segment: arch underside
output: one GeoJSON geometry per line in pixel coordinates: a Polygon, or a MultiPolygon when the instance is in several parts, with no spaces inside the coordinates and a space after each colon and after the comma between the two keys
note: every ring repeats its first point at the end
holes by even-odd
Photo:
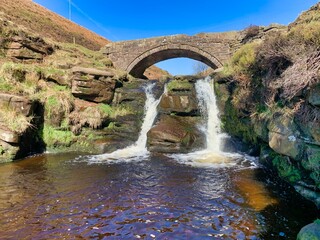
{"type": "Polygon", "coordinates": [[[178,47],[172,46],[173,47],[167,46],[162,46],[148,51],[144,53],[138,57],[130,64],[126,70],[133,76],[139,78],[143,77],[144,71],[149,67],[159,62],[170,59],[183,57],[193,59],[204,63],[210,67],[214,69],[218,68],[222,66],[221,62],[213,56],[204,51],[197,48],[188,46],[183,49],[180,44],[178,47]]]}

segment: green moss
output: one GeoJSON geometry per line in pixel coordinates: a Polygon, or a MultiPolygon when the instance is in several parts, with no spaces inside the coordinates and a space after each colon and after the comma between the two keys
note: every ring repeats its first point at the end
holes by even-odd
{"type": "Polygon", "coordinates": [[[232,104],[230,100],[228,100],[225,106],[225,114],[222,116],[221,120],[223,123],[223,130],[234,136],[238,137],[244,140],[245,142],[255,144],[259,141],[258,140],[251,122],[249,118],[239,118],[238,112],[237,111],[232,104]]]}
{"type": "Polygon", "coordinates": [[[59,92],[60,91],[65,91],[69,89],[67,86],[65,86],[55,85],[53,89],[54,89],[54,90],[59,92]]]}
{"type": "Polygon", "coordinates": [[[168,92],[173,91],[190,91],[193,87],[192,83],[188,82],[190,81],[185,80],[179,81],[181,80],[174,80],[170,81],[167,85],[167,88],[168,92]]]}
{"type": "Polygon", "coordinates": [[[59,107],[59,102],[57,98],[54,96],[49,96],[47,99],[45,107],[46,109],[48,119],[49,117],[50,119],[52,115],[55,111],[54,110],[58,105],[59,107]]]}
{"type": "Polygon", "coordinates": [[[277,155],[272,161],[273,166],[278,170],[278,172],[279,176],[291,183],[295,183],[300,180],[301,180],[301,173],[299,169],[291,163],[290,159],[288,157],[284,157],[280,155],[277,155]]]}
{"type": "Polygon", "coordinates": [[[76,138],[72,132],[70,131],[58,130],[53,127],[49,125],[45,124],[43,130],[43,139],[45,143],[48,148],[61,147],[69,147],[75,139],[76,138]]]}
{"type": "Polygon", "coordinates": [[[98,103],[98,107],[101,112],[102,112],[105,117],[111,116],[113,113],[113,109],[110,105],[106,104],[101,104],[103,103],[99,104],[98,103]]]}
{"type": "Polygon", "coordinates": [[[107,129],[112,130],[118,129],[117,128],[117,126],[115,122],[110,122],[108,125],[107,129]]]}
{"type": "Polygon", "coordinates": [[[315,171],[310,174],[311,179],[313,179],[315,183],[317,188],[320,190],[320,173],[317,171],[315,171]]]}
{"type": "Polygon", "coordinates": [[[3,77],[0,77],[0,91],[8,92],[12,90],[13,90],[14,87],[13,84],[9,84],[8,81],[7,83],[3,77]]]}
{"type": "Polygon", "coordinates": [[[308,156],[307,157],[304,162],[305,163],[304,166],[305,168],[311,170],[320,171],[320,147],[314,146],[308,146],[306,151],[308,156]]]}

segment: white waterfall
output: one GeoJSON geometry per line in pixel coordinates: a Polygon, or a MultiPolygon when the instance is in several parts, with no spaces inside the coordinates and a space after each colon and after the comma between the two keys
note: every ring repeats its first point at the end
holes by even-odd
{"type": "Polygon", "coordinates": [[[207,78],[199,80],[196,82],[195,86],[200,109],[202,113],[206,118],[206,125],[204,131],[206,138],[206,145],[207,143],[206,150],[214,152],[220,152],[221,140],[220,126],[219,111],[216,102],[216,98],[214,92],[213,86],[211,83],[211,78],[207,76],[207,78]]]}
{"type": "Polygon", "coordinates": [[[94,161],[109,160],[116,160],[120,159],[124,160],[138,157],[138,158],[143,156],[148,155],[148,151],[146,147],[147,139],[147,132],[150,130],[157,115],[157,107],[159,103],[161,98],[157,99],[153,96],[152,89],[155,84],[150,84],[145,87],[146,97],[145,110],[145,114],[142,126],[138,140],[134,144],[123,149],[120,149],[113,152],[92,157],[93,163],[94,161]]]}
{"type": "Polygon", "coordinates": [[[239,155],[223,152],[220,149],[222,142],[222,136],[220,126],[219,111],[216,103],[216,99],[213,87],[211,83],[211,77],[206,77],[208,78],[197,80],[195,86],[200,110],[205,119],[204,126],[201,126],[202,130],[206,136],[206,145],[205,149],[190,153],[186,154],[171,154],[170,156],[176,160],[181,163],[199,167],[207,167],[214,168],[227,167],[232,166],[236,164],[235,158],[239,157],[239,155]]]}

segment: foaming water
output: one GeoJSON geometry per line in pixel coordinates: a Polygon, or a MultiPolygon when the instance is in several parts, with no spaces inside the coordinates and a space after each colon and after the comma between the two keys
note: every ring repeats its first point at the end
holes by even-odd
{"type": "Polygon", "coordinates": [[[208,151],[217,153],[220,152],[221,140],[221,131],[220,126],[219,111],[216,103],[216,99],[213,88],[211,82],[211,77],[206,77],[208,78],[202,79],[197,81],[195,85],[200,110],[207,120],[205,129],[206,141],[206,148],[208,151]]]}
{"type": "Polygon", "coordinates": [[[249,158],[239,154],[223,152],[222,153],[221,148],[222,140],[224,136],[221,132],[219,115],[219,111],[217,106],[215,93],[214,93],[212,81],[210,77],[206,77],[208,78],[197,80],[195,85],[198,101],[199,107],[203,116],[206,118],[206,122],[202,131],[203,131],[206,136],[206,149],[186,154],[174,154],[168,155],[177,161],[181,163],[190,165],[198,167],[209,167],[216,168],[231,167],[237,164],[243,165],[243,167],[257,167],[253,160],[253,158],[249,158]]]}
{"type": "Polygon", "coordinates": [[[120,160],[122,161],[141,160],[147,158],[149,153],[146,147],[147,137],[147,132],[150,130],[157,115],[157,107],[159,103],[161,98],[155,100],[152,90],[155,84],[150,84],[145,87],[146,98],[145,109],[145,115],[139,137],[137,141],[132,145],[125,148],[114,151],[114,152],[90,157],[89,162],[92,163],[99,163],[103,162],[107,160],[112,161],[116,161],[120,160]]]}

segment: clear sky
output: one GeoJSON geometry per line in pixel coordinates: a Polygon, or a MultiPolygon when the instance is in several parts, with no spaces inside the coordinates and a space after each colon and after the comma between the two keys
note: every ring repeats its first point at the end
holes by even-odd
{"type": "MultiPolygon", "coordinates": [[[[307,10],[319,1],[311,0],[244,0],[240,1],[228,0],[199,0],[195,1],[181,0],[159,0],[155,1],[129,0],[38,0],[33,1],[67,18],[71,17],[71,20],[87,28],[112,41],[130,40],[135,39],[177,34],[185,34],[192,35],[203,32],[218,32],[244,29],[251,24],[267,26],[272,23],[277,23],[286,25],[295,20],[301,12],[307,10]],[[71,15],[70,13],[69,2],[71,2],[71,15]]],[[[186,59],[172,59],[157,64],[157,65],[173,74],[193,74],[194,61],[186,59]]]]}

